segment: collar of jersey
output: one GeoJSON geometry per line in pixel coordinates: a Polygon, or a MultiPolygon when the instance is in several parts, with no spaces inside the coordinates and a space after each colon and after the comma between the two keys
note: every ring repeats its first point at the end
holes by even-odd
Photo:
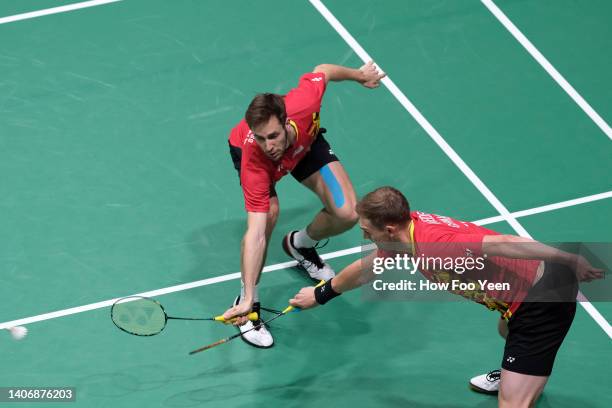
{"type": "Polygon", "coordinates": [[[297,125],[294,121],[290,119],[289,122],[290,125],[294,128],[296,135],[296,142],[298,141],[299,137],[299,131],[297,125]]]}
{"type": "Polygon", "coordinates": [[[409,235],[411,240],[411,244],[413,256],[416,254],[415,244],[414,233],[414,222],[415,221],[411,220],[409,226],[409,235]]]}

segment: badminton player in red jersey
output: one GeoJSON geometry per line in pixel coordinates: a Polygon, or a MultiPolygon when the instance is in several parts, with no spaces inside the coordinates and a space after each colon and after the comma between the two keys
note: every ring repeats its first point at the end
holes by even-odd
{"type": "MultiPolygon", "coordinates": [[[[308,308],[323,304],[342,293],[367,283],[375,277],[375,264],[403,252],[423,259],[441,257],[456,259],[480,259],[482,268],[475,266],[460,272],[456,269],[418,267],[422,274],[430,281],[441,282],[456,279],[465,282],[486,279],[490,282],[509,283],[512,290],[507,294],[494,287],[483,290],[454,292],[501,313],[502,318],[499,323],[500,334],[506,338],[502,366],[497,375],[499,407],[532,407],[540,395],[551,373],[556,354],[572,323],[576,308],[577,282],[603,278],[603,270],[592,267],[584,257],[559,250],[529,239],[510,235],[504,235],[477,225],[442,216],[410,210],[408,202],[401,192],[391,187],[382,187],[364,196],[356,208],[364,238],[374,241],[378,249],[360,260],[355,261],[322,286],[304,288],[289,301],[292,306],[308,308]]],[[[471,386],[479,391],[492,393],[497,392],[472,378],[471,386]]]]}
{"type": "MultiPolygon", "coordinates": [[[[322,64],[300,78],[297,87],[292,89],[285,95],[267,93],[256,95],[250,104],[243,119],[231,130],[229,141],[230,154],[240,179],[247,215],[247,227],[242,241],[241,256],[242,288],[240,296],[235,299],[234,306],[225,312],[225,317],[243,316],[251,311],[259,312],[260,307],[257,286],[266,255],[270,237],[279,215],[279,202],[275,187],[276,182],[289,173],[299,182],[316,194],[324,207],[304,229],[289,232],[283,240],[283,248],[314,280],[329,279],[335,275],[333,269],[319,257],[315,248],[318,241],[341,233],[353,227],[357,221],[354,189],[346,172],[323,135],[326,130],[320,127],[320,111],[323,97],[328,83],[347,80],[357,82],[367,88],[376,88],[384,75],[370,62],[357,69],[353,69],[331,64],[322,64]]],[[[264,325],[241,318],[238,322],[245,341],[255,347],[266,348],[273,346],[273,338],[264,325]]]]}

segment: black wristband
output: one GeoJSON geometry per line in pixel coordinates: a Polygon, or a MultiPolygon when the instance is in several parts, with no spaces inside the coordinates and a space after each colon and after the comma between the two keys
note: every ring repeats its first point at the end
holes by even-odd
{"type": "Polygon", "coordinates": [[[319,304],[323,305],[332,299],[340,295],[340,293],[335,292],[332,287],[331,283],[333,278],[329,280],[323,285],[318,287],[315,287],[314,291],[315,299],[319,304]]]}

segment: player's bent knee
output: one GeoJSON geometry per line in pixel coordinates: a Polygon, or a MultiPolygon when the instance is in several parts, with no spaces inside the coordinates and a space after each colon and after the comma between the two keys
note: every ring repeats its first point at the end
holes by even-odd
{"type": "Polygon", "coordinates": [[[355,210],[353,206],[349,207],[348,205],[343,208],[334,210],[333,215],[341,222],[346,225],[350,225],[351,226],[356,224],[358,220],[358,215],[355,210]]]}
{"type": "Polygon", "coordinates": [[[272,225],[273,226],[275,225],[279,215],[280,211],[278,206],[271,206],[268,212],[267,217],[268,225],[272,225]]]}

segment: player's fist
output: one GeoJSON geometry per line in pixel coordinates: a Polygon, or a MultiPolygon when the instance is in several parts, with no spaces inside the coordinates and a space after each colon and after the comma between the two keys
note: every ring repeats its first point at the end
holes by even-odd
{"type": "Polygon", "coordinates": [[[314,293],[315,288],[311,286],[312,287],[306,287],[302,288],[299,292],[295,294],[293,298],[289,300],[290,305],[297,307],[301,309],[306,309],[315,307],[319,305],[316,301],[314,293]]]}
{"type": "Polygon", "coordinates": [[[249,320],[247,316],[251,311],[253,305],[253,301],[245,301],[241,300],[239,304],[228,309],[222,316],[228,321],[233,318],[236,318],[232,322],[233,325],[239,326],[245,324],[249,320]]]}
{"type": "Polygon", "coordinates": [[[604,276],[604,270],[592,266],[587,259],[580,255],[578,255],[576,261],[574,265],[576,275],[579,281],[584,281],[589,282],[596,279],[602,279],[604,276]]]}
{"type": "Polygon", "coordinates": [[[372,62],[374,61],[370,61],[363,65],[360,69],[363,78],[361,82],[364,87],[371,88],[377,88],[380,84],[380,80],[386,76],[386,74],[379,70],[377,66],[372,62]]]}

